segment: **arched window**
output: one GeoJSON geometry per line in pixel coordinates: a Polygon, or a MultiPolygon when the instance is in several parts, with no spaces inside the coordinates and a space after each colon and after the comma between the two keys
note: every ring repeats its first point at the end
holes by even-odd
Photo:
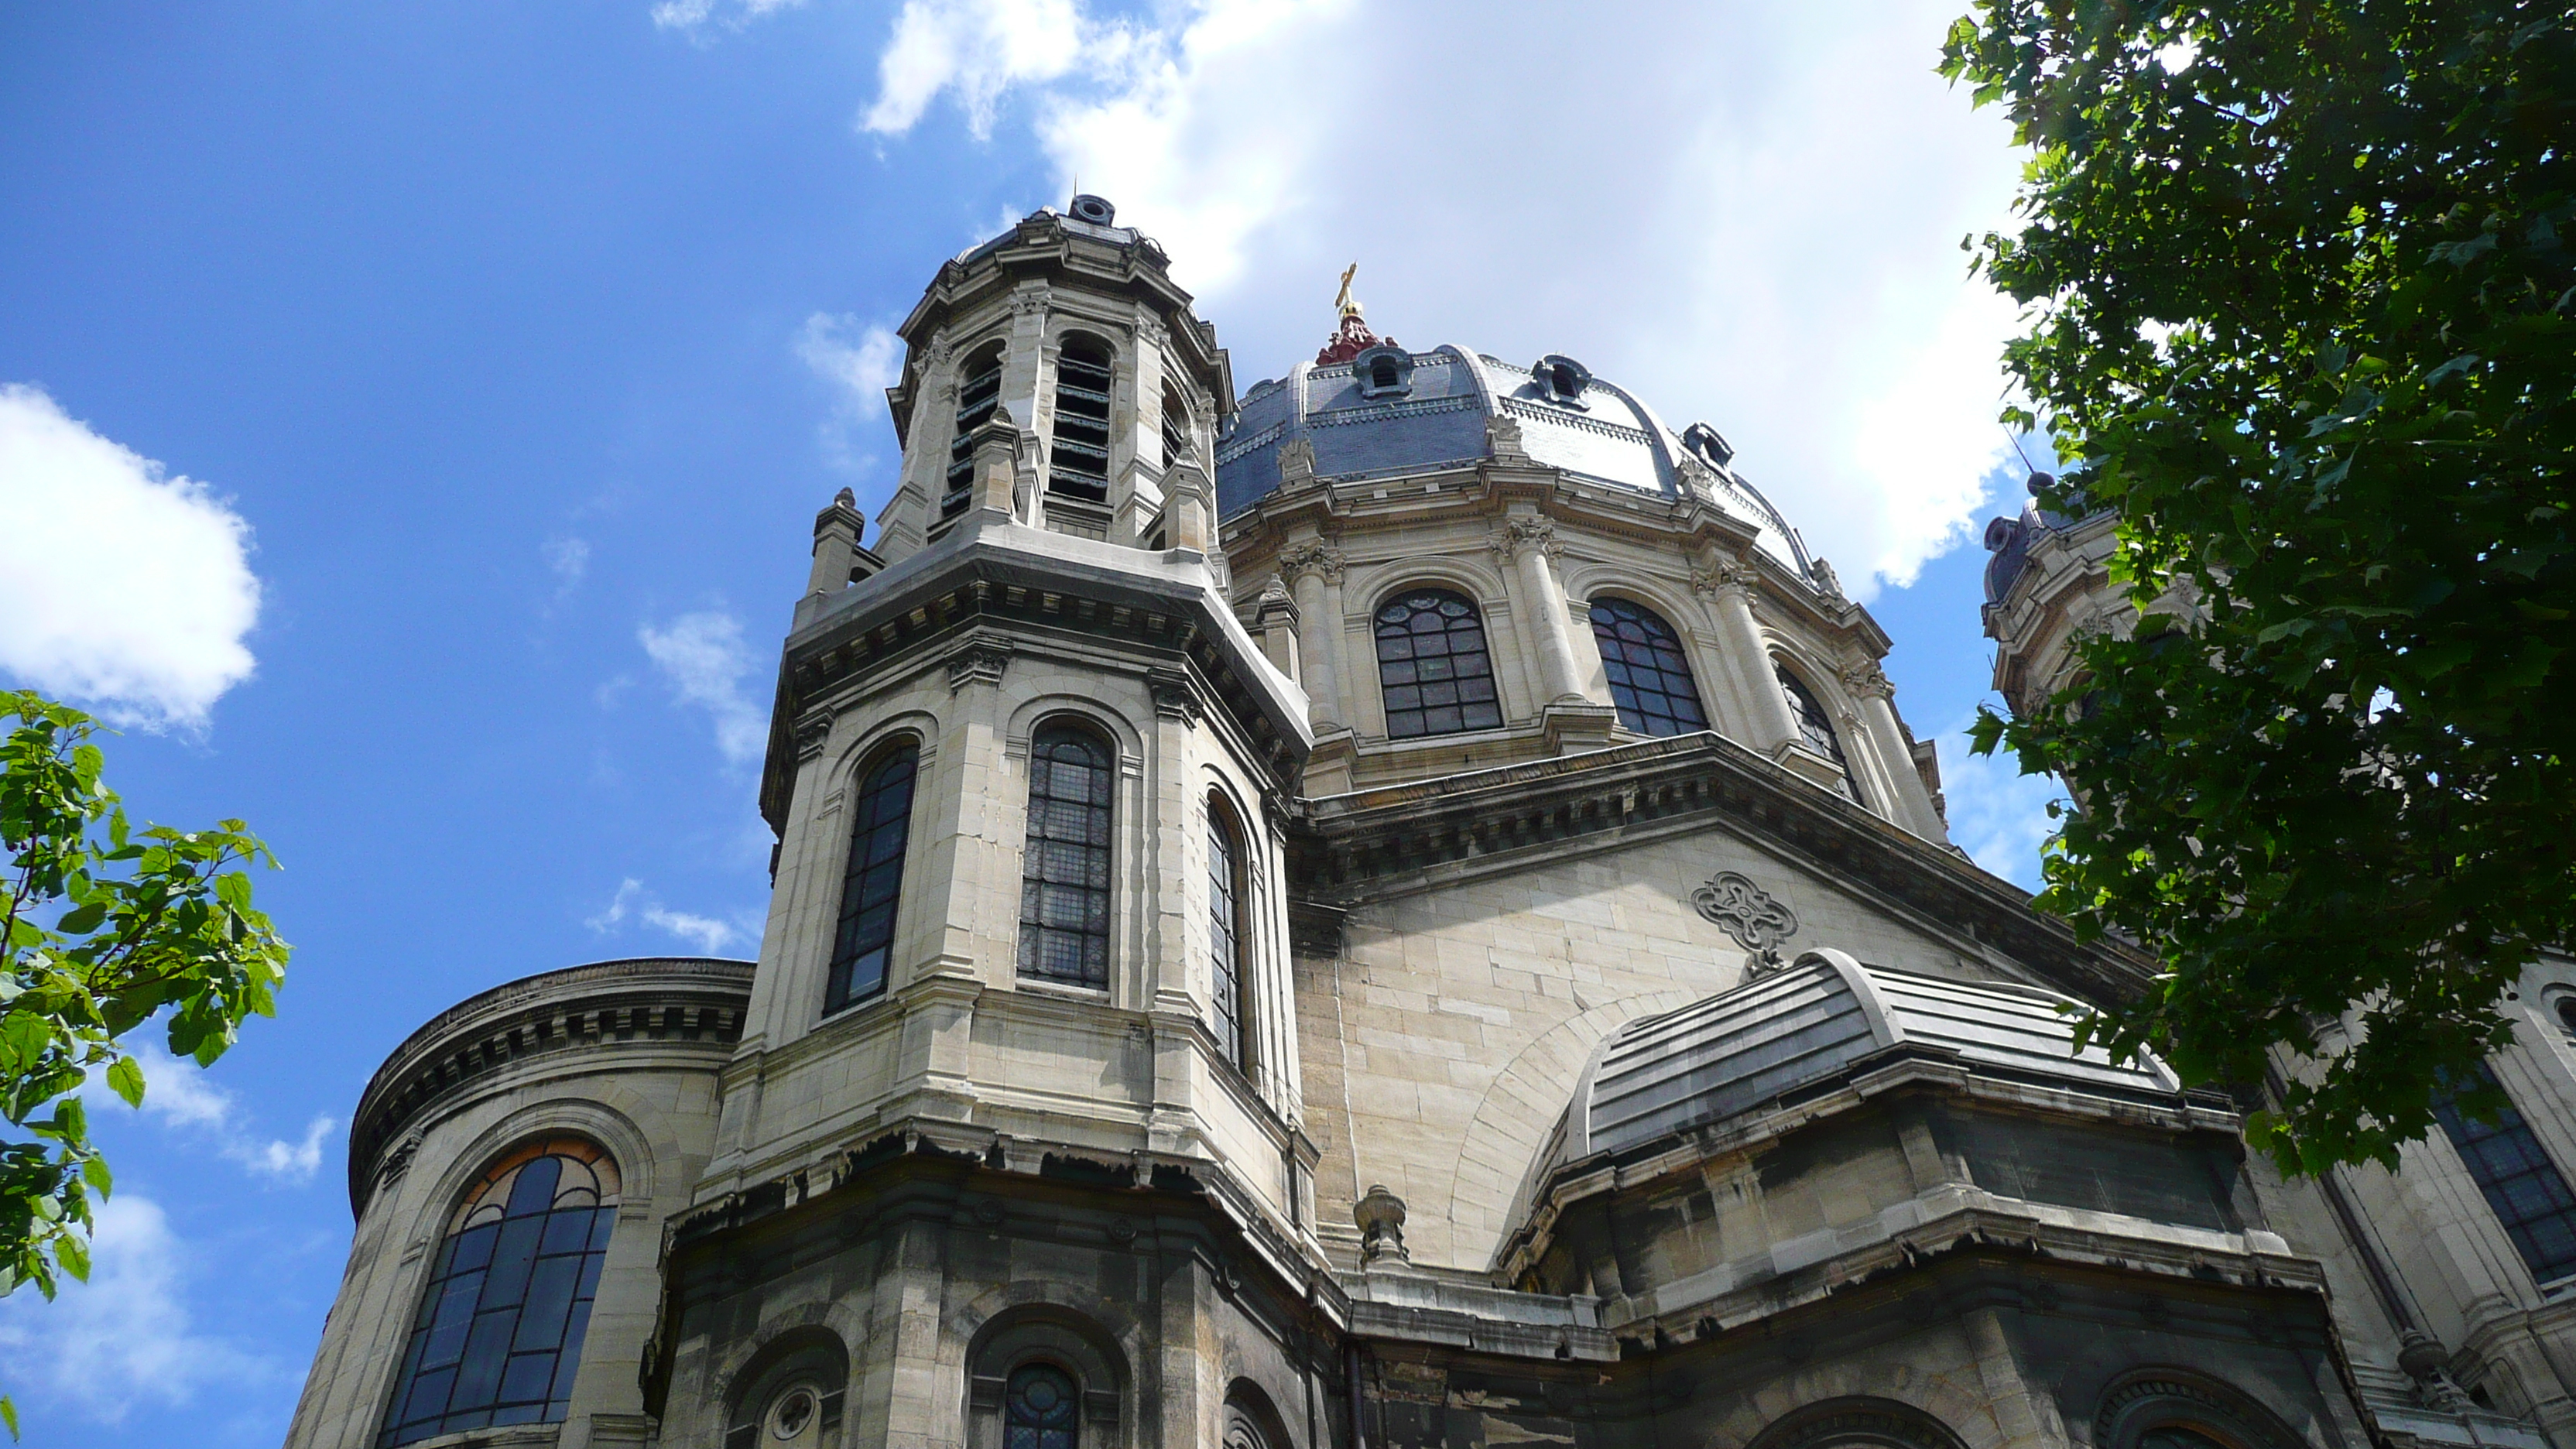
{"type": "Polygon", "coordinates": [[[1399,385],[1399,369],[1391,357],[1380,357],[1370,365],[1370,382],[1373,387],[1381,389],[1392,389],[1399,385]]]}
{"type": "Polygon", "coordinates": [[[2188,1426],[2169,1424],[2149,1429],[2139,1436],[2135,1449],[2231,1449],[2217,1439],[2188,1426]]]}
{"type": "Polygon", "coordinates": [[[618,1199],[620,1177],[614,1160],[587,1140],[559,1138],[530,1143],[503,1156],[467,1191],[437,1251],[377,1445],[383,1449],[462,1430],[564,1420],[618,1199]]]}
{"type": "Polygon", "coordinates": [[[918,762],[918,746],[908,741],[885,753],[867,772],[851,806],[852,838],[846,865],[834,952],[827,977],[826,1015],[884,990],[908,839],[908,826],[918,762]]]}
{"type": "Polygon", "coordinates": [[[1646,608],[1622,598],[1594,599],[1589,615],[1622,726],[1646,735],[1669,736],[1706,730],[1706,718],[1678,635],[1666,621],[1646,608]]]}
{"type": "Polygon", "coordinates": [[[1004,1449],[1078,1449],[1081,1396],[1071,1375],[1052,1365],[1032,1362],[1017,1369],[1009,1376],[1004,1396],[1005,1428],[1004,1449]]]}
{"type": "Polygon", "coordinates": [[[1096,987],[1107,986],[1110,907],[1112,750],[1089,732],[1071,725],[1052,725],[1038,731],[1032,741],[1018,971],[1023,975],[1096,987]]]}
{"type": "Polygon", "coordinates": [[[1501,727],[1502,722],[1485,634],[1475,604],[1446,589],[1422,588],[1401,593],[1380,607],[1375,619],[1375,636],[1389,736],[1404,738],[1501,727]]]}
{"type": "MultiPolygon", "coordinates": [[[[2477,1121],[2460,1112],[2454,1092],[2446,1089],[2437,1094],[2434,1113],[2507,1234],[2525,1261],[2536,1283],[2549,1284],[2576,1275],[2576,1194],[2525,1119],[2508,1103],[2492,1121],[2477,1121]]],[[[2476,1072],[2485,1085],[2500,1090],[2490,1069],[2481,1063],[2476,1072]]]]}
{"type": "Polygon", "coordinates": [[[2555,1007],[2555,1011],[2563,1030],[2572,1038],[2576,1038],[2576,994],[2568,994],[2558,997],[2555,1007]]]}
{"type": "Polygon", "coordinates": [[[1805,745],[1834,762],[1841,772],[1840,791],[1855,802],[1865,803],[1854,773],[1827,712],[1810,690],[1785,666],[1775,662],[1775,674],[1787,706],[1805,745]]]}
{"type": "Polygon", "coordinates": [[[1228,1061],[1240,1069],[1248,1068],[1252,1057],[1247,1044],[1251,1025],[1246,995],[1248,976],[1244,954],[1245,857],[1241,834],[1234,826],[1229,808],[1212,795],[1208,803],[1210,933],[1212,962],[1212,995],[1217,1018],[1215,1034],[1228,1061]]]}
{"type": "Polygon", "coordinates": [[[1108,349],[1096,339],[1079,335],[1066,340],[1058,360],[1048,489],[1050,493],[1093,502],[1106,502],[1108,486],[1112,371],[1108,349]]]}
{"type": "Polygon", "coordinates": [[[973,356],[959,371],[958,396],[941,508],[942,518],[961,512],[972,502],[974,480],[973,431],[991,418],[999,400],[1002,372],[1002,351],[998,343],[973,356]]]}

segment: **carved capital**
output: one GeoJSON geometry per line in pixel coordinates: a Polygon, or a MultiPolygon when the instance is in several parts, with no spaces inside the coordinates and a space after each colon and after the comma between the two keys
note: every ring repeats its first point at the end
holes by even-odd
{"type": "Polygon", "coordinates": [[[1503,529],[1492,538],[1491,547],[1507,561],[1515,560],[1532,547],[1551,557],[1561,556],[1564,545],[1558,540],[1553,522],[1544,518],[1515,517],[1506,521],[1503,529]]]}
{"type": "Polygon", "coordinates": [[[1026,286],[1016,291],[1011,298],[1011,310],[1016,317],[1027,317],[1043,314],[1051,304],[1049,290],[1043,283],[1026,286]]]}
{"type": "Polygon", "coordinates": [[[948,683],[952,693],[974,683],[999,685],[1011,654],[1009,642],[1003,636],[979,632],[965,640],[947,656],[948,683]]]}
{"type": "Polygon", "coordinates": [[[1135,328],[1135,335],[1140,345],[1158,352],[1168,351],[1170,341],[1170,331],[1157,319],[1149,315],[1139,318],[1135,328]]]}
{"type": "Polygon", "coordinates": [[[820,707],[809,712],[794,723],[793,736],[798,758],[803,761],[818,757],[823,751],[834,724],[834,711],[828,707],[820,707]]]}
{"type": "Polygon", "coordinates": [[[1750,593],[1758,577],[1757,571],[1748,561],[1720,559],[1712,568],[1692,570],[1691,587],[1700,594],[1714,598],[1731,591],[1750,593]]]}
{"type": "Polygon", "coordinates": [[[1755,974],[1783,965],[1780,945],[1798,932],[1799,920],[1790,908],[1743,874],[1721,870],[1691,894],[1690,901],[1695,909],[1756,957],[1755,974]]]}
{"type": "Polygon", "coordinates": [[[1197,688],[1186,671],[1170,668],[1158,668],[1148,672],[1148,686],[1158,717],[1175,720],[1185,727],[1195,727],[1204,716],[1204,707],[1197,688]]]}
{"type": "Polygon", "coordinates": [[[1277,558],[1281,576],[1294,579],[1311,572],[1320,576],[1328,583],[1338,584],[1345,573],[1345,558],[1338,550],[1320,541],[1309,541],[1284,548],[1277,558]]]}
{"type": "Polygon", "coordinates": [[[1892,699],[1894,687],[1875,661],[1864,659],[1843,667],[1837,675],[1847,691],[1856,699],[1892,699]]]}

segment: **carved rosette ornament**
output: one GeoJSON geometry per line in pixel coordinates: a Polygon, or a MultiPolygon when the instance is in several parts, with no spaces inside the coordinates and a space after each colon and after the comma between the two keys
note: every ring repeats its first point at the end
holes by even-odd
{"type": "Polygon", "coordinates": [[[1346,564],[1344,554],[1322,541],[1309,541],[1284,548],[1277,558],[1281,577],[1295,578],[1311,572],[1320,576],[1328,583],[1338,584],[1344,575],[1346,564]]]}
{"type": "Polygon", "coordinates": [[[1553,522],[1543,518],[1514,518],[1507,521],[1502,531],[1492,537],[1491,546],[1506,561],[1516,560],[1526,551],[1535,548],[1553,558],[1563,554],[1563,544],[1558,540],[1553,522]]]}
{"type": "Polygon", "coordinates": [[[1690,902],[1701,915],[1717,925],[1757,959],[1753,971],[1757,975],[1784,964],[1779,946],[1798,932],[1800,922],[1791,909],[1744,874],[1720,870],[1690,895],[1690,902]]]}

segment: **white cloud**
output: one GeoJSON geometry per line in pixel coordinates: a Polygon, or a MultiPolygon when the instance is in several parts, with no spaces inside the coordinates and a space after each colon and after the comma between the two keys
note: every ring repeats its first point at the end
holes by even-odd
{"type": "Polygon", "coordinates": [[[556,600],[568,597],[585,579],[592,549],[586,540],[576,537],[559,537],[546,541],[541,547],[541,555],[556,583],[556,600]]]}
{"type": "MultiPolygon", "coordinates": [[[[252,1128],[237,1097],[190,1061],[174,1057],[158,1046],[147,1042],[131,1052],[145,1075],[146,1090],[141,1113],[160,1124],[210,1141],[223,1156],[256,1174],[299,1186],[311,1181],[321,1164],[324,1144],[338,1124],[329,1115],[315,1115],[297,1142],[264,1136],[252,1128]]],[[[99,1089],[86,1094],[94,1100],[110,1100],[111,1094],[99,1089]]]]}
{"type": "Polygon", "coordinates": [[[98,1207],[89,1282],[68,1284],[50,1304],[31,1292],[0,1299],[0,1360],[8,1363],[10,1377],[37,1388],[85,1418],[108,1425],[121,1424],[136,1405],[147,1400],[184,1406],[207,1384],[281,1380],[280,1366],[196,1328],[184,1292],[197,1255],[172,1231],[164,1211],[152,1200],[129,1191],[116,1194],[98,1207]]]}
{"type": "Polygon", "coordinates": [[[852,439],[860,426],[886,415],[885,390],[899,379],[903,346],[892,330],[880,324],[861,325],[856,316],[819,313],[810,315],[799,332],[796,352],[815,373],[833,385],[838,395],[834,417],[821,429],[825,449],[835,463],[853,470],[872,460],[860,452],[852,439]]]}
{"type": "Polygon", "coordinates": [[[803,0],[691,0],[662,0],[651,8],[651,17],[658,28],[679,30],[699,38],[713,25],[735,30],[754,19],[802,4],[803,0]]]}
{"type": "Polygon", "coordinates": [[[1061,184],[1110,197],[1125,221],[1157,236],[1232,348],[1242,384],[1283,370],[1329,331],[1334,274],[1357,257],[1372,324],[1418,348],[1450,340],[1515,359],[1563,350],[1646,399],[1674,427],[1704,417],[1736,443],[1743,467],[1865,597],[1966,538],[2001,439],[1994,422],[2012,308],[1963,275],[1962,234],[2005,226],[2019,162],[2005,122],[1932,74],[1953,0],[1633,10],[1597,6],[1570,26],[1560,5],[1497,4],[1468,26],[1437,6],[1361,7],[1343,0],[1207,0],[1156,27],[1109,25],[1069,0],[909,0],[884,50],[863,129],[899,136],[949,94],[979,135],[1016,94],[1061,184]]]}
{"type": "Polygon", "coordinates": [[[626,878],[603,911],[585,920],[584,924],[596,933],[609,934],[631,917],[695,946],[701,954],[715,955],[746,934],[731,923],[711,917],[667,909],[635,878],[626,878]]]}
{"type": "Polygon", "coordinates": [[[742,693],[741,681],[753,666],[737,620],[723,612],[707,611],[679,616],[666,630],[643,625],[637,633],[644,650],[670,683],[677,701],[707,709],[715,722],[717,749],[730,764],[758,762],[766,750],[768,724],[765,714],[742,693]]]}
{"type": "Polygon", "coordinates": [[[0,553],[0,670],[36,688],[88,703],[121,725],[202,730],[217,699],[252,674],[255,661],[244,640],[257,621],[262,587],[247,565],[250,526],[203,483],[178,476],[69,417],[47,393],[35,387],[8,383],[0,386],[0,553]]]}
{"type": "Polygon", "coordinates": [[[1988,757],[1970,754],[1965,720],[1938,737],[1937,747],[1951,838],[1984,869],[2033,891],[2040,887],[2040,846],[2056,827],[2047,806],[2068,797],[2053,777],[2020,775],[2017,762],[2007,755],[1988,757]]]}

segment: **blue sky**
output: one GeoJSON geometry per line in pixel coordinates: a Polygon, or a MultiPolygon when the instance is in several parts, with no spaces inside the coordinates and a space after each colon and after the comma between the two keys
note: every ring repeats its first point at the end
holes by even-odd
{"type": "MultiPolygon", "coordinates": [[[[259,891],[298,951],[281,1011],[207,1075],[158,1063],[144,1113],[102,1112],[119,1179],[90,1288],[0,1302],[0,1362],[36,1445],[274,1444],[282,1434],[346,1251],[345,1120],[370,1071],[415,1024],[464,995],[521,974],[608,956],[753,947],[769,848],[752,801],[774,645],[804,576],[811,513],[843,485],[873,508],[891,479],[887,336],[941,259],[1081,184],[1166,243],[1249,387],[1318,345],[1344,261],[1381,332],[1516,356],[1565,351],[1644,396],[1674,427],[1704,417],[1890,629],[1900,709],[1924,735],[1962,725],[1986,684],[1973,528],[2012,491],[1993,417],[2008,309],[1962,278],[1961,234],[2002,222],[2016,163],[2002,129],[1929,74],[1948,4],[1493,9],[1471,27],[1453,7],[1227,3],[1112,10],[1059,1],[167,6],[0,2],[0,680],[67,693],[124,722],[110,776],[142,814],[179,825],[244,816],[287,863],[259,891]]],[[[2045,793],[1943,743],[1954,826],[1990,866],[2027,879],[2045,793]]]]}

